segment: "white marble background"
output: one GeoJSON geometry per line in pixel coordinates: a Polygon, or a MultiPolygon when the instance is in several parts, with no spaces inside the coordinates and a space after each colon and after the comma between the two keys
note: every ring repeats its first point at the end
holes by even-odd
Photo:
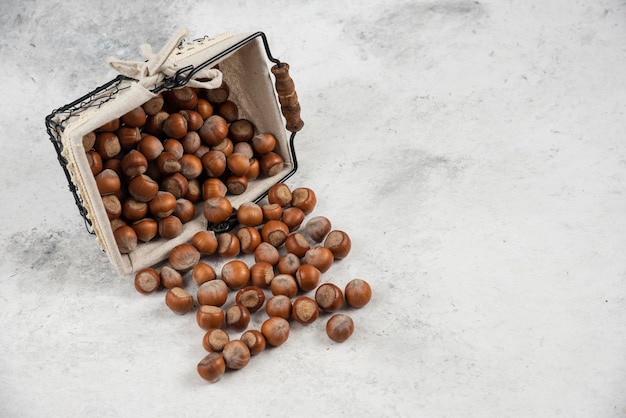
{"type": "Polygon", "coordinates": [[[622,0],[338,1],[171,1],[79,2],[2,0],[0,8],[2,162],[0,166],[1,235],[0,281],[0,417],[312,416],[415,417],[618,417],[626,415],[626,208],[625,105],[626,91],[626,5],[622,0]],[[340,285],[355,277],[368,278],[375,292],[370,305],[352,314],[358,328],[348,342],[336,345],[325,337],[323,319],[308,327],[294,326],[288,343],[254,358],[250,365],[212,385],[198,378],[194,367],[203,355],[201,332],[191,316],[176,317],[163,305],[163,292],[145,297],[135,293],[131,277],[119,277],[84,227],[44,129],[44,116],[115,76],[104,64],[108,56],[139,59],[138,44],[147,42],[158,48],[182,25],[197,37],[229,31],[265,31],[275,56],[291,64],[306,124],[296,141],[301,166],[289,185],[312,187],[320,198],[316,214],[324,214],[353,237],[353,252],[324,276],[340,285]]]}

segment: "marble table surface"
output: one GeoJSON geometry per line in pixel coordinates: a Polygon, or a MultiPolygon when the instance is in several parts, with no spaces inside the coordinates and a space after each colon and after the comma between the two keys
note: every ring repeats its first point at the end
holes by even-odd
{"type": "Polygon", "coordinates": [[[621,417],[626,415],[626,155],[625,129],[626,66],[626,4],[622,1],[536,0],[332,1],[206,1],[62,2],[38,0],[0,3],[2,92],[0,125],[5,148],[0,166],[1,235],[0,282],[0,417],[314,416],[409,417],[621,417]],[[159,47],[183,25],[196,37],[226,32],[265,31],[276,57],[290,63],[306,126],[297,136],[298,172],[287,182],[292,187],[311,187],[319,197],[316,210],[352,236],[351,255],[335,264],[322,278],[342,286],[356,276],[370,281],[374,296],[366,307],[349,311],[357,327],[352,337],[341,345],[326,338],[323,318],[308,326],[293,325],[288,343],[254,357],[248,366],[211,385],[198,377],[194,368],[205,353],[200,343],[202,334],[191,315],[176,316],[163,305],[164,291],[142,297],[134,289],[132,276],[120,277],[83,225],[43,124],[47,114],[116,76],[106,65],[107,56],[137,60],[142,42],[159,47]]]}

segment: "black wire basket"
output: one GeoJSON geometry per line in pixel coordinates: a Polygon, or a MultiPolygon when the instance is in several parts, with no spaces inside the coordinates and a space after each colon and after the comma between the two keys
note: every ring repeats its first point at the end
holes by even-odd
{"type": "MultiPolygon", "coordinates": [[[[266,36],[263,32],[256,32],[240,39],[235,43],[198,65],[189,65],[178,70],[173,76],[167,77],[150,91],[154,94],[186,86],[201,69],[214,67],[221,61],[250,43],[261,41],[267,59],[272,65],[271,72],[275,78],[275,91],[286,126],[287,143],[286,148],[291,162],[290,169],[275,180],[274,184],[284,182],[294,174],[298,168],[294,143],[296,134],[303,126],[300,116],[300,108],[294,86],[288,72],[290,67],[272,56],[266,36]]],[[[124,75],[120,75],[70,103],[55,110],[45,118],[47,132],[56,152],[58,160],[65,174],[70,191],[88,232],[95,235],[93,218],[77,185],[68,160],[64,153],[64,145],[62,137],[68,125],[73,119],[78,118],[86,111],[101,108],[126,89],[134,80],[124,75]]],[[[232,230],[237,225],[236,210],[226,221],[216,224],[207,223],[207,229],[219,233],[232,230]]],[[[247,201],[259,202],[266,197],[269,187],[261,193],[250,197],[247,201]]],[[[191,43],[201,43],[206,37],[191,41],[191,43]]],[[[189,43],[181,43],[178,48],[188,47],[189,43]]]]}

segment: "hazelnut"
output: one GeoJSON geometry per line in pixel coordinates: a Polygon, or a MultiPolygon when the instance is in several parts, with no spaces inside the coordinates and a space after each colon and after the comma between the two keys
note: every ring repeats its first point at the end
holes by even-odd
{"type": "Polygon", "coordinates": [[[315,266],[308,264],[303,264],[296,270],[295,275],[296,281],[300,290],[304,292],[310,291],[314,289],[318,286],[322,273],[315,266]]]}
{"type": "Polygon", "coordinates": [[[83,136],[82,141],[83,147],[86,152],[88,152],[93,149],[96,139],[96,135],[94,131],[88,133],[83,136]]]}
{"type": "Polygon", "coordinates": [[[226,138],[223,140],[218,144],[217,145],[211,146],[211,150],[223,152],[222,153],[227,157],[234,152],[234,146],[232,142],[229,138],[226,138]]]}
{"type": "Polygon", "coordinates": [[[198,231],[192,238],[192,243],[202,254],[206,255],[210,255],[215,253],[218,246],[218,242],[216,237],[213,232],[205,231],[198,231]]]}
{"type": "Polygon", "coordinates": [[[176,199],[176,207],[174,213],[175,216],[180,219],[181,223],[186,223],[194,219],[195,215],[195,207],[194,203],[188,200],[183,198],[176,199]]]}
{"type": "Polygon", "coordinates": [[[251,226],[243,226],[237,231],[236,235],[239,241],[240,245],[241,252],[245,254],[252,254],[261,243],[261,236],[258,230],[251,226]]]}
{"type": "Polygon", "coordinates": [[[184,154],[179,160],[180,168],[180,172],[188,179],[193,179],[198,177],[202,174],[203,170],[203,166],[200,158],[192,154],[184,154]]]}
{"type": "Polygon", "coordinates": [[[173,248],[169,255],[168,259],[170,266],[180,272],[191,270],[200,260],[200,253],[192,244],[184,243],[173,248]]]}
{"type": "Polygon", "coordinates": [[[261,234],[263,241],[268,243],[276,247],[280,247],[284,242],[286,238],[289,234],[289,230],[286,224],[281,221],[272,220],[266,222],[263,226],[261,230],[261,234]]]}
{"type": "Polygon", "coordinates": [[[160,273],[160,278],[162,286],[168,289],[175,287],[182,287],[184,283],[182,275],[176,270],[171,267],[166,265],[161,268],[160,273]]]}
{"type": "Polygon", "coordinates": [[[292,310],[293,319],[298,322],[304,325],[310,324],[318,318],[319,314],[319,308],[315,300],[307,296],[300,296],[294,300],[292,310]]]}
{"type": "Polygon", "coordinates": [[[137,235],[137,239],[143,242],[148,242],[157,236],[158,232],[158,222],[151,218],[142,218],[142,219],[135,221],[131,226],[137,235]]]}
{"type": "Polygon", "coordinates": [[[120,145],[123,150],[129,150],[135,148],[137,144],[141,138],[141,133],[139,129],[135,127],[123,126],[116,131],[116,135],[118,138],[120,145]]]}
{"type": "Polygon", "coordinates": [[[316,196],[312,189],[306,188],[298,188],[292,191],[292,198],[291,205],[300,209],[307,215],[312,212],[316,205],[316,196]]]}
{"type": "Polygon", "coordinates": [[[226,232],[219,235],[217,239],[218,241],[217,254],[223,258],[229,258],[236,257],[240,252],[240,243],[238,237],[234,233],[230,232],[226,232]]]}
{"type": "Polygon", "coordinates": [[[116,228],[113,233],[116,243],[121,254],[126,254],[131,252],[135,250],[137,246],[137,237],[136,233],[133,228],[127,225],[116,228]]]}
{"type": "Polygon", "coordinates": [[[261,331],[263,335],[266,339],[267,343],[275,347],[282,345],[289,337],[289,323],[286,319],[278,317],[272,317],[264,321],[261,327],[261,331]]]}
{"type": "Polygon", "coordinates": [[[175,139],[179,139],[185,136],[187,132],[188,128],[187,121],[181,114],[177,113],[172,113],[164,120],[161,129],[167,136],[175,139]]]}
{"type": "Polygon", "coordinates": [[[246,226],[260,226],[263,222],[263,212],[260,206],[253,202],[248,202],[241,204],[237,211],[237,219],[240,224],[246,226]]]}
{"type": "Polygon", "coordinates": [[[322,311],[327,312],[333,312],[339,309],[343,306],[344,299],[343,298],[343,293],[340,288],[336,285],[328,282],[323,284],[318,287],[315,293],[315,299],[319,306],[322,311]]]}
{"type": "Polygon", "coordinates": [[[249,158],[243,154],[236,152],[234,152],[228,156],[226,161],[228,169],[236,176],[244,176],[248,171],[250,167],[250,163],[249,158]]]}
{"type": "Polygon", "coordinates": [[[336,342],[341,343],[347,340],[352,334],[354,330],[354,323],[350,316],[343,314],[335,314],[327,321],[326,328],[326,333],[330,339],[336,342]]]}
{"type": "Polygon", "coordinates": [[[242,331],[246,329],[250,321],[250,313],[248,309],[243,305],[235,304],[226,309],[225,315],[226,321],[227,326],[232,329],[238,331],[242,331]]]}
{"type": "Polygon", "coordinates": [[[284,295],[290,298],[296,297],[298,290],[297,283],[295,279],[292,275],[286,274],[277,274],[272,280],[270,284],[270,288],[271,292],[274,296],[279,295],[284,295]]]}
{"type": "Polygon", "coordinates": [[[226,367],[224,359],[221,353],[217,353],[213,352],[204,357],[197,365],[197,371],[201,378],[211,383],[214,383],[220,380],[224,373],[225,373],[226,367]]]}
{"type": "Polygon", "coordinates": [[[289,235],[286,239],[284,244],[287,251],[294,254],[300,258],[304,256],[306,252],[310,249],[310,245],[303,234],[296,232],[289,235]]]}
{"type": "Polygon", "coordinates": [[[347,283],[344,293],[346,302],[349,306],[353,308],[360,308],[366,305],[370,301],[371,297],[371,288],[369,284],[364,280],[360,279],[354,279],[347,283]]]}
{"type": "Polygon", "coordinates": [[[145,124],[147,116],[145,110],[141,107],[137,107],[130,111],[125,114],[120,118],[124,125],[131,127],[140,128],[145,124]]]}
{"type": "Polygon", "coordinates": [[[157,157],[156,162],[159,172],[163,174],[169,174],[181,171],[181,165],[178,159],[174,153],[166,151],[164,151],[157,157]]]}
{"type": "Polygon", "coordinates": [[[210,102],[214,104],[220,104],[226,102],[229,95],[230,90],[228,85],[224,80],[220,87],[213,89],[209,89],[205,91],[206,99],[210,102]]]}
{"type": "Polygon", "coordinates": [[[244,193],[247,189],[248,185],[248,178],[245,176],[230,176],[225,183],[227,187],[228,192],[233,195],[240,195],[244,193]]]}
{"type": "Polygon", "coordinates": [[[101,156],[94,150],[89,150],[91,151],[87,151],[86,155],[92,174],[95,176],[102,171],[103,167],[103,164],[101,156]]]}
{"type": "Polygon", "coordinates": [[[282,221],[284,223],[288,226],[290,233],[298,229],[303,221],[305,216],[304,212],[299,208],[294,207],[290,207],[283,210],[282,221]]]}
{"type": "Polygon", "coordinates": [[[260,173],[260,166],[259,161],[255,158],[251,158],[250,161],[250,168],[246,176],[248,180],[253,180],[257,179],[260,173]]]}
{"type": "Polygon", "coordinates": [[[129,196],[122,204],[122,214],[127,220],[132,221],[137,221],[141,219],[145,218],[148,213],[148,204],[145,202],[140,202],[129,196]]]}
{"type": "Polygon", "coordinates": [[[272,245],[266,242],[261,242],[254,252],[254,258],[256,263],[263,261],[275,266],[278,262],[280,255],[277,249],[272,245]]]}
{"type": "Polygon", "coordinates": [[[159,190],[159,184],[147,175],[142,174],[131,179],[128,185],[128,191],[131,196],[136,200],[140,202],[148,202],[152,200],[157,194],[159,190]]]}
{"type": "Polygon", "coordinates": [[[200,285],[197,291],[197,299],[199,304],[204,305],[218,306],[218,307],[222,306],[226,303],[228,296],[228,286],[221,280],[211,280],[200,285]]]}
{"type": "Polygon", "coordinates": [[[156,160],[156,158],[164,151],[164,147],[161,141],[156,137],[152,135],[144,134],[137,145],[137,150],[142,154],[143,154],[148,161],[156,160]]]}
{"type": "Polygon", "coordinates": [[[180,159],[184,154],[184,149],[182,143],[178,140],[173,138],[169,138],[163,143],[164,147],[164,152],[168,152],[174,155],[176,159],[180,159]]]}
{"type": "Polygon", "coordinates": [[[284,165],[284,161],[282,157],[278,154],[274,152],[270,152],[261,157],[260,166],[261,172],[270,177],[276,175],[283,169],[284,165]]]}
{"type": "Polygon", "coordinates": [[[291,204],[292,198],[292,194],[291,190],[287,184],[283,183],[276,183],[268,190],[267,199],[270,204],[277,204],[284,208],[291,204]]]}
{"type": "Polygon", "coordinates": [[[267,288],[274,277],[274,270],[273,265],[265,261],[259,261],[254,264],[250,267],[251,277],[251,281],[252,285],[261,288],[267,288]]]}
{"type": "Polygon", "coordinates": [[[292,314],[292,305],[291,300],[288,296],[284,295],[277,295],[269,298],[266,303],[265,310],[269,317],[280,317],[289,320],[292,314]]]}
{"type": "Polygon", "coordinates": [[[222,266],[221,275],[222,279],[231,290],[235,290],[243,288],[250,281],[250,271],[246,263],[240,260],[231,260],[222,266]]]}
{"type": "Polygon", "coordinates": [[[183,227],[181,220],[177,217],[173,215],[171,215],[164,218],[159,219],[158,224],[158,235],[165,239],[172,239],[179,236],[182,233],[183,227]]]}
{"type": "Polygon", "coordinates": [[[206,174],[210,177],[219,177],[225,172],[226,168],[226,157],[223,152],[215,150],[210,150],[202,155],[201,160],[204,169],[206,174]]]}
{"type": "Polygon", "coordinates": [[[201,98],[199,98],[197,104],[196,109],[202,118],[204,120],[208,118],[213,115],[213,107],[208,100],[201,98]]]}
{"type": "Polygon", "coordinates": [[[184,197],[187,192],[189,187],[189,183],[187,179],[184,175],[179,172],[177,172],[166,176],[161,180],[160,185],[160,189],[170,193],[177,199],[184,197]]]}
{"type": "Polygon", "coordinates": [[[279,273],[283,274],[287,274],[295,276],[296,272],[301,266],[301,262],[299,257],[292,253],[287,253],[281,257],[280,257],[276,267],[279,273]]]}
{"type": "Polygon", "coordinates": [[[201,285],[206,282],[211,281],[216,279],[217,277],[216,273],[212,266],[203,262],[199,262],[192,268],[192,279],[197,285],[201,285]]]}
{"type": "Polygon", "coordinates": [[[250,355],[255,355],[260,353],[265,350],[266,346],[266,342],[265,338],[261,332],[257,330],[248,330],[241,335],[240,340],[247,346],[250,351],[250,355]]]}
{"type": "Polygon", "coordinates": [[[120,126],[120,122],[119,118],[116,118],[112,120],[101,126],[94,131],[97,132],[112,132],[116,131],[119,127],[120,126]]]}
{"type": "Polygon", "coordinates": [[[222,328],[225,320],[225,316],[223,310],[217,306],[207,305],[202,305],[196,312],[196,320],[200,328],[205,330],[222,328]]]}
{"type": "Polygon", "coordinates": [[[203,213],[208,222],[215,224],[218,224],[228,219],[231,215],[233,211],[232,205],[229,200],[224,197],[215,196],[209,198],[204,202],[203,209],[203,213]]]}
{"type": "Polygon", "coordinates": [[[279,204],[268,204],[262,206],[262,210],[264,218],[265,221],[276,220],[280,220],[282,216],[283,209],[282,208],[279,204]]]}
{"type": "Polygon", "coordinates": [[[121,181],[118,175],[114,170],[110,169],[105,169],[95,176],[96,185],[99,192],[102,196],[114,194],[120,190],[121,186],[121,181]]]}
{"type": "Polygon", "coordinates": [[[164,218],[169,216],[173,213],[176,208],[176,199],[174,195],[168,192],[162,191],[158,191],[154,198],[148,203],[149,211],[157,218],[164,218]]]}
{"type": "Polygon", "coordinates": [[[332,252],[327,248],[318,245],[310,248],[305,254],[304,259],[306,264],[310,264],[316,267],[320,272],[324,273],[332,266],[334,259],[332,252]]]}
{"type": "Polygon", "coordinates": [[[328,248],[332,253],[335,259],[340,259],[344,258],[349,254],[351,247],[351,242],[350,238],[346,232],[338,230],[334,230],[329,233],[326,238],[324,242],[324,247],[328,248]]]}
{"type": "Polygon", "coordinates": [[[249,120],[245,119],[239,119],[232,122],[229,127],[229,131],[228,136],[232,141],[236,143],[240,142],[249,141],[254,137],[255,132],[255,128],[253,124],[249,120]]]}
{"type": "Polygon", "coordinates": [[[144,268],[136,273],[134,280],[134,284],[135,288],[139,293],[144,294],[148,294],[153,292],[160,287],[160,275],[155,269],[151,268],[144,268]]]}
{"type": "Polygon", "coordinates": [[[234,142],[233,154],[234,153],[239,153],[243,155],[249,159],[250,161],[254,156],[254,151],[251,145],[247,142],[234,142]]]}
{"type": "Polygon", "coordinates": [[[196,93],[193,88],[186,86],[182,86],[184,87],[174,89],[167,91],[167,100],[168,104],[179,110],[182,109],[194,109],[197,105],[198,101],[198,97],[196,93]]]}
{"type": "Polygon", "coordinates": [[[193,298],[191,294],[185,290],[179,287],[175,287],[168,290],[165,297],[166,305],[175,313],[181,315],[185,314],[190,311],[193,307],[193,298]]]}
{"type": "Polygon", "coordinates": [[[193,179],[188,181],[188,188],[187,192],[183,197],[195,203],[199,201],[202,196],[202,187],[200,183],[197,179],[193,179]]]}
{"type": "Polygon", "coordinates": [[[180,141],[183,148],[184,153],[195,154],[199,149],[202,143],[198,133],[194,131],[189,131],[180,141]]]}
{"type": "Polygon", "coordinates": [[[204,349],[210,352],[222,352],[227,343],[231,340],[227,332],[221,329],[217,328],[213,328],[207,330],[202,339],[202,344],[204,349]]]}
{"type": "Polygon", "coordinates": [[[113,132],[101,132],[96,134],[96,139],[94,149],[99,153],[103,160],[111,159],[118,155],[121,151],[121,146],[118,136],[113,132]]]}
{"type": "Polygon", "coordinates": [[[221,179],[217,178],[207,178],[202,184],[202,199],[207,200],[213,197],[225,197],[228,191],[228,189],[221,179]]]}
{"type": "Polygon", "coordinates": [[[262,133],[257,135],[252,138],[252,146],[255,151],[260,155],[264,155],[274,150],[276,143],[276,139],[273,134],[267,133],[262,133]]]}
{"type": "Polygon", "coordinates": [[[122,205],[120,201],[116,195],[108,195],[102,197],[103,204],[109,220],[117,219],[121,216],[122,212],[122,205]]]}
{"type": "Polygon", "coordinates": [[[241,305],[246,307],[250,313],[254,313],[261,308],[265,301],[265,295],[262,289],[256,286],[246,286],[237,292],[235,300],[237,305],[241,305]]]}
{"type": "Polygon", "coordinates": [[[229,123],[231,123],[237,120],[239,116],[239,110],[237,106],[234,102],[227,100],[219,105],[217,109],[217,113],[222,117],[229,123]]]}
{"type": "Polygon", "coordinates": [[[251,355],[249,348],[246,344],[239,340],[233,340],[226,344],[223,350],[222,354],[228,369],[236,370],[240,369],[244,367],[249,363],[251,355]]]}
{"type": "Polygon", "coordinates": [[[154,115],[159,112],[163,108],[164,102],[163,95],[159,94],[154,97],[150,99],[141,106],[147,115],[154,115]]]}
{"type": "Polygon", "coordinates": [[[204,121],[203,125],[198,131],[199,134],[202,140],[210,146],[214,146],[219,144],[221,142],[227,137],[228,131],[228,122],[222,117],[218,115],[212,115],[204,121]]]}

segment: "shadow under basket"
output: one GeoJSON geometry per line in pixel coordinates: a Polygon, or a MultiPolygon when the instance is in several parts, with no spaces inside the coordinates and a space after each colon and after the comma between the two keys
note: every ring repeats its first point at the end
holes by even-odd
{"type": "Polygon", "coordinates": [[[211,38],[207,37],[180,43],[172,54],[179,70],[158,84],[147,88],[134,79],[121,75],[71,103],[56,110],[46,117],[46,128],[66,177],[77,206],[89,233],[94,234],[101,247],[121,275],[132,274],[141,269],[155,265],[166,259],[175,246],[189,241],[197,231],[207,230],[219,233],[231,230],[236,226],[236,210],[244,202],[260,202],[274,184],[285,181],[297,171],[297,162],[294,147],[295,134],[303,125],[294,85],[289,75],[289,66],[272,57],[264,32],[249,34],[226,34],[211,38]],[[180,235],[170,239],[157,237],[147,242],[139,242],[135,249],[122,254],[116,242],[112,226],[89,163],[83,137],[114,119],[119,118],[158,95],[185,86],[200,70],[217,67],[229,89],[228,99],[237,105],[239,118],[254,122],[255,133],[272,133],[276,139],[275,153],[281,156],[284,162],[281,170],[273,176],[262,176],[250,181],[242,195],[226,194],[233,207],[233,213],[228,220],[219,224],[209,224],[203,215],[202,200],[196,203],[195,217],[184,224],[180,235]]]}

